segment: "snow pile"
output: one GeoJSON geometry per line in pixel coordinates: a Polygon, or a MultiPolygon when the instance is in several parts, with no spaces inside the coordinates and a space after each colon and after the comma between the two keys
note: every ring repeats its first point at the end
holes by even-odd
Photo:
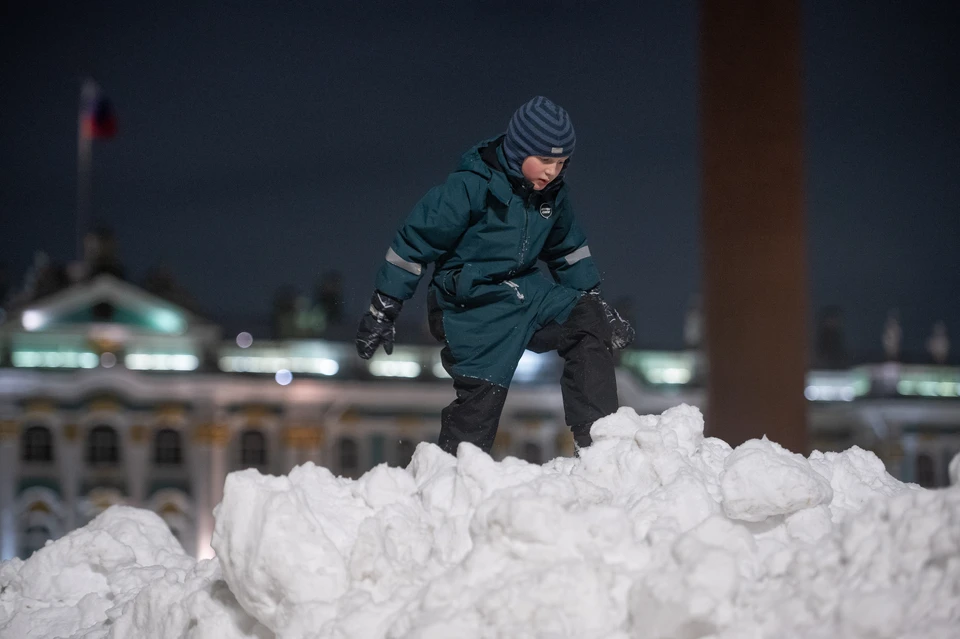
{"type": "Polygon", "coordinates": [[[16,559],[0,564],[0,638],[57,637],[191,637],[200,638],[255,637],[266,639],[274,635],[243,612],[221,578],[216,560],[197,561],[187,555],[161,518],[150,511],[115,505],[84,527],[37,551],[26,562],[16,559]]]}
{"type": "Polygon", "coordinates": [[[462,446],[457,459],[426,443],[419,446],[408,469],[379,466],[354,482],[307,463],[283,477],[263,476],[252,470],[231,474],[216,513],[215,560],[195,563],[179,551],[157,517],[132,509],[115,509],[22,562],[8,562],[0,567],[0,637],[334,637],[338,638],[559,637],[635,638],[870,637],[955,637],[960,623],[960,486],[932,492],[893,480],[873,454],[854,447],[843,453],[796,455],[763,438],[732,449],[721,440],[703,437],[703,419],[696,409],[681,405],[658,416],[640,416],[626,408],[594,425],[594,444],[577,459],[557,459],[538,467],[512,458],[499,464],[472,446],[462,446]]]}

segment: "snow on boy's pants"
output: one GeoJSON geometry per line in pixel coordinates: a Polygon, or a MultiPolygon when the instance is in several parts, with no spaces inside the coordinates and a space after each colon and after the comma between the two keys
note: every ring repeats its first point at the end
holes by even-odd
{"type": "MultiPolygon", "coordinates": [[[[568,306],[556,314],[560,321],[554,318],[544,325],[541,321],[531,322],[530,330],[523,334],[519,347],[509,348],[512,339],[504,338],[490,343],[500,348],[499,367],[507,367],[511,376],[525,347],[536,352],[556,351],[565,359],[561,387],[566,421],[571,428],[578,446],[584,447],[591,443],[589,430],[594,421],[618,410],[618,401],[610,329],[600,304],[594,296],[575,294],[572,307],[568,306]]],[[[436,338],[446,341],[446,345],[442,352],[442,364],[453,379],[457,398],[442,411],[439,446],[453,455],[461,441],[471,442],[488,453],[492,448],[507,394],[508,378],[504,384],[501,369],[488,376],[497,380],[462,374],[464,363],[468,372],[473,370],[459,356],[469,358],[474,351],[463,347],[470,335],[452,334],[450,329],[460,327],[441,306],[434,292],[428,295],[431,330],[436,338]]],[[[506,334],[519,332],[521,328],[515,325],[506,334]]]]}

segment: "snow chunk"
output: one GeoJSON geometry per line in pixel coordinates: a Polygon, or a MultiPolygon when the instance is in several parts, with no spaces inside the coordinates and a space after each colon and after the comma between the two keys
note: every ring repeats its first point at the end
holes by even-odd
{"type": "Polygon", "coordinates": [[[725,469],[721,476],[721,487],[724,511],[729,518],[751,522],[760,522],[771,516],[788,514],[830,501],[834,494],[828,480],[815,471],[808,461],[801,455],[793,453],[765,438],[761,440],[750,440],[739,447],[725,460],[725,469]]]}
{"type": "Polygon", "coordinates": [[[40,549],[26,561],[5,562],[0,569],[0,636],[20,639],[56,637],[87,637],[182,636],[189,625],[197,626],[191,636],[212,638],[269,637],[263,634],[247,634],[244,629],[254,629],[259,625],[234,603],[226,588],[216,600],[209,593],[217,570],[215,561],[197,572],[195,560],[186,555],[161,518],[150,511],[114,505],[85,526],[40,549]],[[206,600],[198,593],[206,588],[206,600]]]}

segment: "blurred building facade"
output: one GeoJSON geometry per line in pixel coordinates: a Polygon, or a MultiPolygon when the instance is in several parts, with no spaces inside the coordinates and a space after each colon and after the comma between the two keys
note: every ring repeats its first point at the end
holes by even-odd
{"type": "MultiPolygon", "coordinates": [[[[367,362],[356,357],[352,342],[302,338],[269,340],[222,338],[220,328],[184,307],[103,271],[11,311],[0,326],[0,557],[26,556],[49,540],[84,524],[110,505],[123,503],[151,509],[165,519],[189,552],[209,557],[213,507],[220,499],[226,474],[246,467],[277,475],[307,461],[322,465],[341,475],[355,477],[379,463],[406,465],[419,441],[436,441],[440,412],[453,396],[436,347],[398,345],[392,358],[379,354],[367,362]]],[[[855,444],[877,453],[894,475],[929,486],[945,484],[948,461],[960,448],[960,367],[896,363],[843,366],[833,357],[830,366],[808,372],[806,389],[812,450],[843,450],[855,444]]],[[[510,455],[536,462],[573,453],[557,382],[562,362],[555,354],[526,354],[517,369],[494,450],[496,458],[510,455]]],[[[642,413],[658,413],[681,402],[703,406],[706,365],[698,349],[679,351],[625,351],[617,375],[622,404],[642,413]]],[[[336,283],[328,283],[329,304],[338,305],[336,283]]]]}

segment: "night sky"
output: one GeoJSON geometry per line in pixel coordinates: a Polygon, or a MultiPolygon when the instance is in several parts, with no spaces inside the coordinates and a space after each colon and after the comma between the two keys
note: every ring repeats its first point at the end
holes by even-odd
{"type": "MultiPolygon", "coordinates": [[[[152,11],[134,3],[4,3],[0,20],[0,259],[18,283],[37,249],[62,262],[75,256],[76,110],[81,77],[94,77],[117,107],[119,137],[94,145],[94,217],[114,230],[128,274],[135,282],[158,263],[167,265],[210,317],[229,326],[264,324],[276,288],[290,284],[309,293],[323,270],[343,270],[349,320],[364,310],[380,263],[399,223],[423,192],[444,179],[470,145],[502,131],[514,109],[533,95],[544,94],[568,109],[578,133],[577,151],[568,174],[573,200],[611,299],[632,297],[640,347],[681,347],[682,321],[689,300],[699,289],[696,3],[688,2],[554,2],[352,3],[262,3],[261,9],[198,8],[189,4],[152,11]]],[[[957,52],[960,2],[807,2],[805,13],[808,238],[813,319],[826,304],[844,307],[848,345],[855,351],[877,351],[888,308],[899,307],[907,350],[920,351],[934,321],[946,319],[956,353],[960,348],[960,56],[957,52]]],[[[420,319],[426,282],[403,314],[420,319]]]]}

